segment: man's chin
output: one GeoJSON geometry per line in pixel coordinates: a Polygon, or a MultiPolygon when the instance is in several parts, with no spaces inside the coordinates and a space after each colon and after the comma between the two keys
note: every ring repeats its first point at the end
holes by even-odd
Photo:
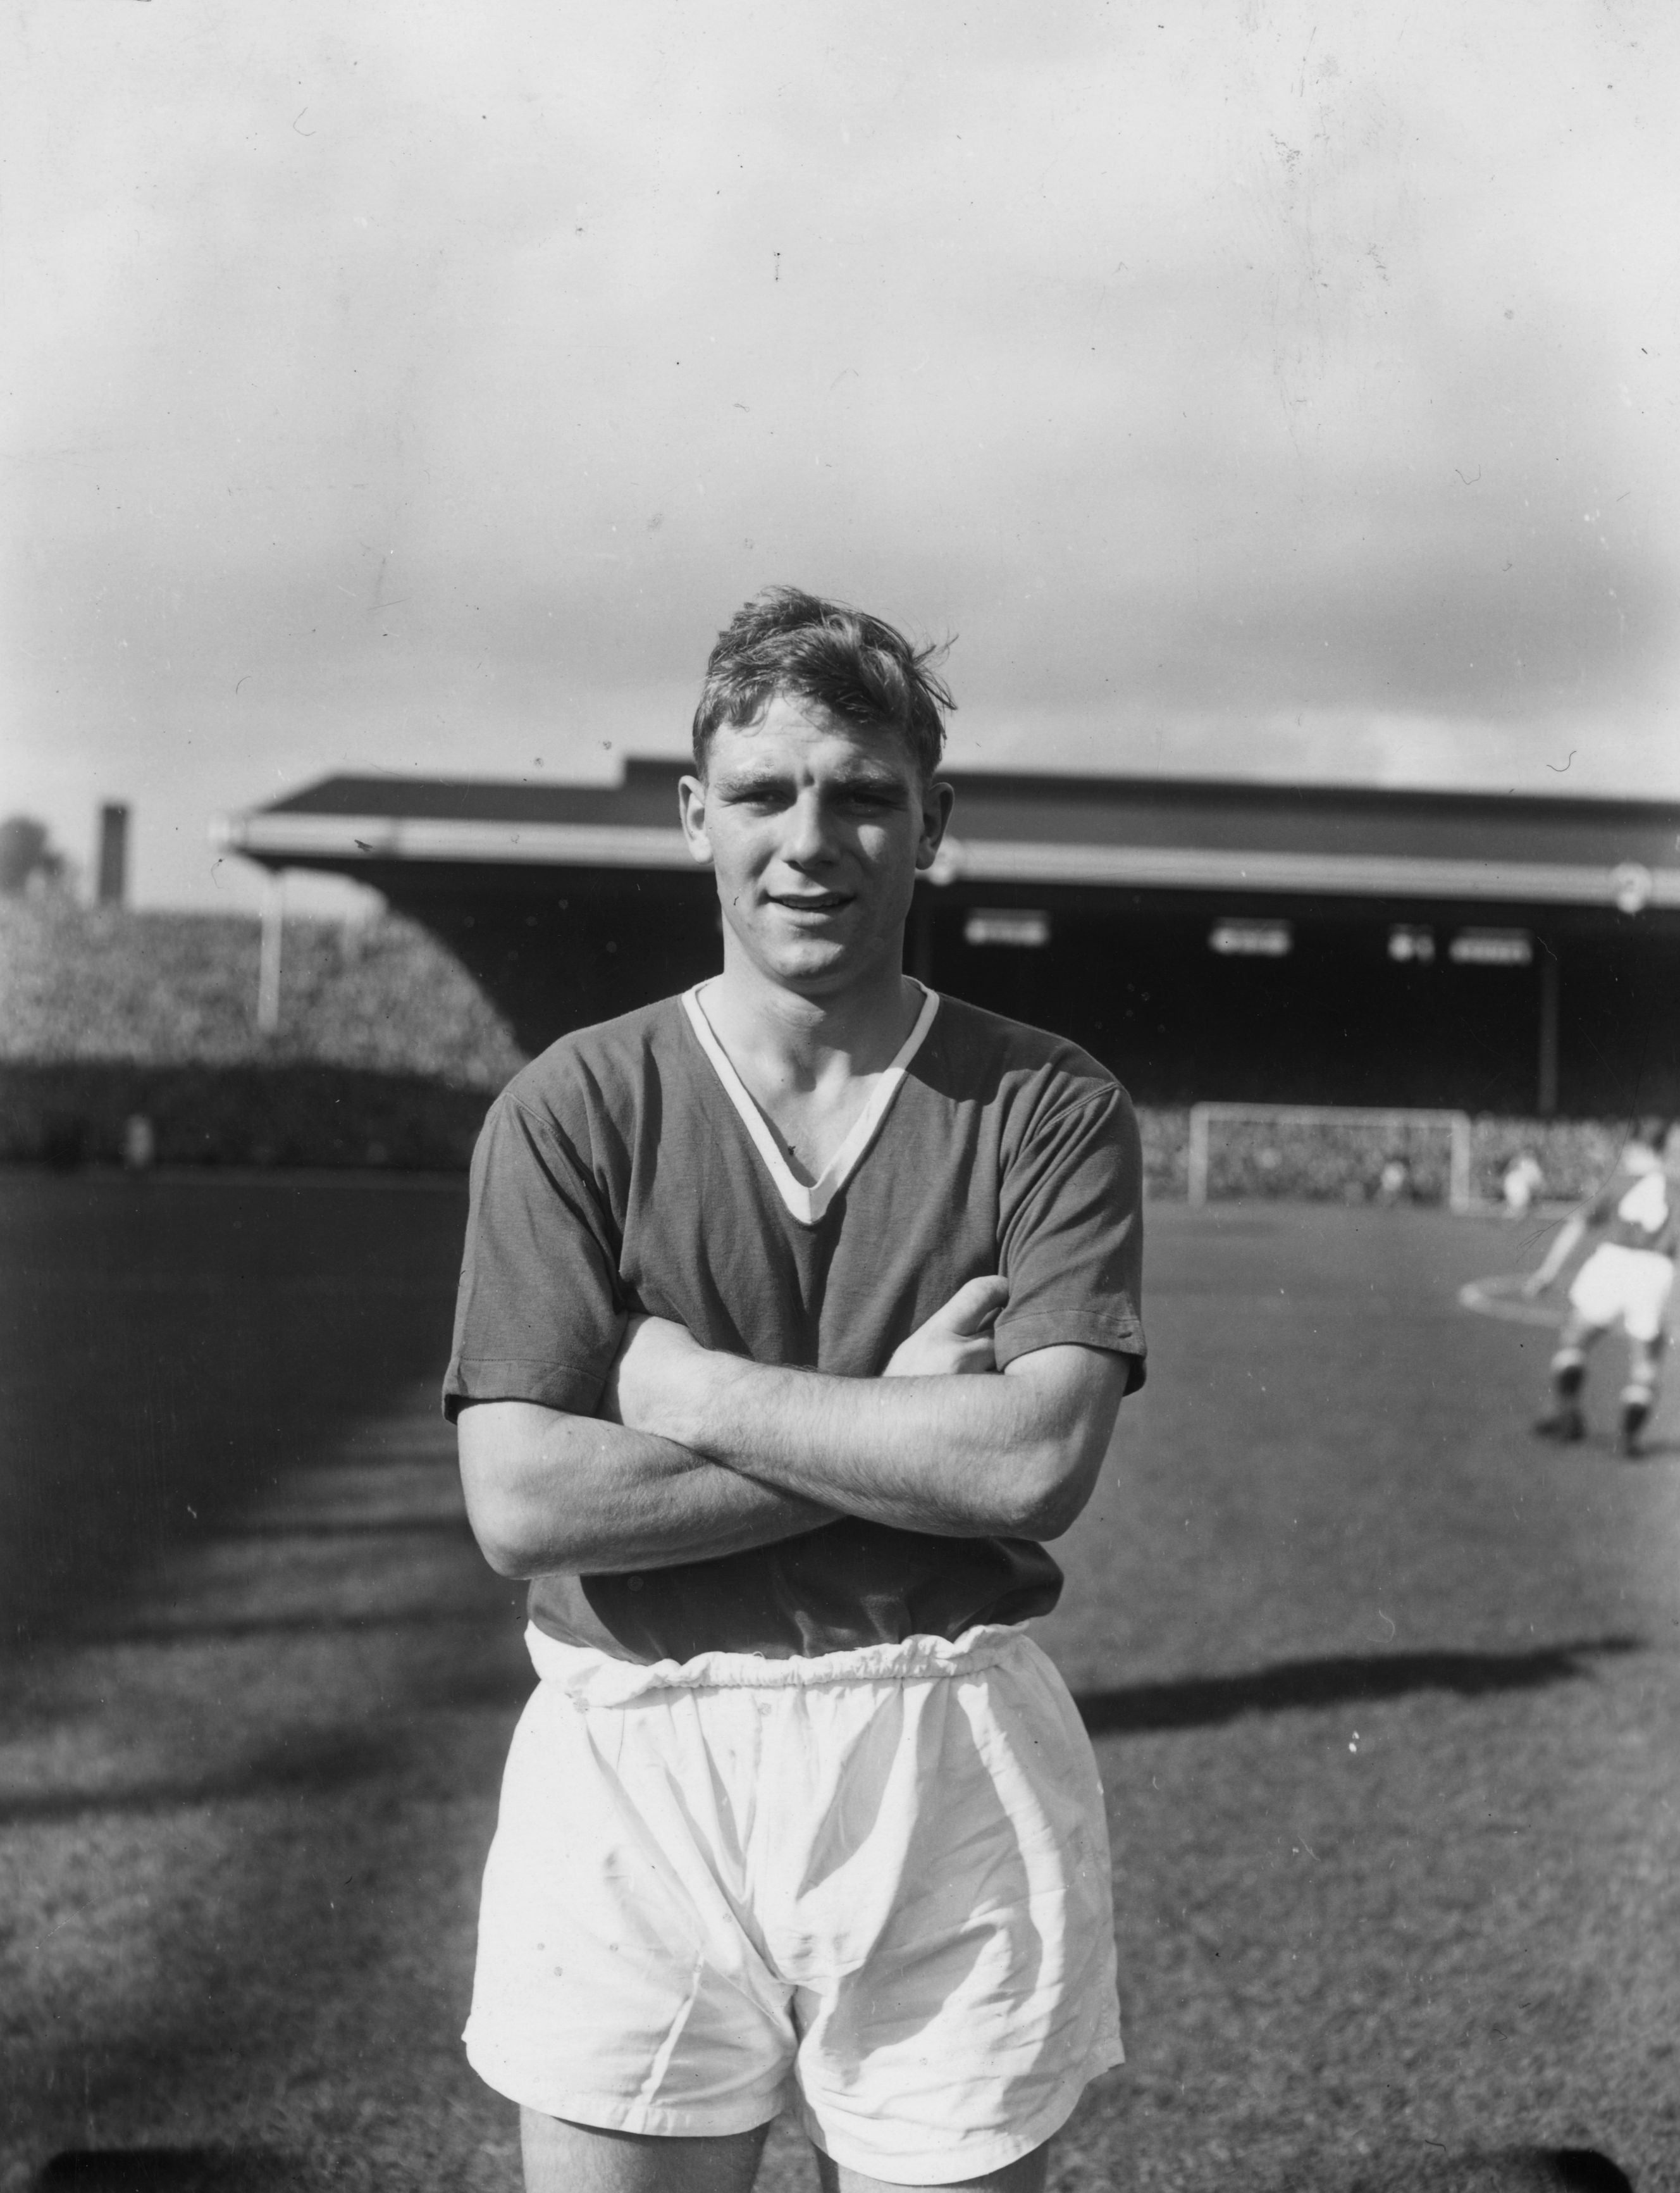
{"type": "Polygon", "coordinates": [[[795,988],[830,987],[858,972],[856,955],[836,948],[807,945],[771,953],[765,970],[775,979],[795,988]]]}
{"type": "Polygon", "coordinates": [[[866,982],[889,964],[895,973],[902,959],[901,932],[844,920],[833,925],[801,926],[770,922],[730,925],[735,947],[763,977],[783,988],[814,998],[842,992],[860,982],[866,982]]]}
{"type": "Polygon", "coordinates": [[[814,997],[843,990],[872,971],[875,955],[835,942],[812,939],[786,942],[756,956],[762,971],[772,981],[788,989],[814,997]]]}

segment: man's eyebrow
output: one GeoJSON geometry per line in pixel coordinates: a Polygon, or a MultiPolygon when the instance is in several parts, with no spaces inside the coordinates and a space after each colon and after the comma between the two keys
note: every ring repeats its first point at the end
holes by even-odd
{"type": "MultiPolygon", "coordinates": [[[[717,785],[725,798],[750,798],[766,793],[791,788],[793,772],[769,764],[756,767],[750,764],[718,774],[717,785]]],[[[829,788],[845,793],[866,791],[897,796],[907,789],[895,773],[864,762],[836,770],[828,780],[829,788]]]]}
{"type": "Polygon", "coordinates": [[[844,791],[868,790],[899,793],[906,789],[901,778],[892,771],[866,764],[861,764],[836,771],[831,781],[837,788],[844,791]]]}
{"type": "Polygon", "coordinates": [[[751,796],[756,793],[785,787],[791,782],[791,773],[769,766],[749,766],[719,773],[717,783],[726,796],[751,796]]]}

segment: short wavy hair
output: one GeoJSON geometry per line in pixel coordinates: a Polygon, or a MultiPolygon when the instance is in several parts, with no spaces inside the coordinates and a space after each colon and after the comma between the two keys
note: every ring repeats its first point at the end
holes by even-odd
{"type": "Polygon", "coordinates": [[[917,646],[882,619],[790,587],[768,587],[742,606],[719,635],[709,657],[702,694],[694,719],[693,745],[696,770],[704,775],[711,736],[720,726],[751,724],[778,696],[816,704],[843,721],[861,726],[892,729],[905,741],[924,784],[939,766],[946,739],[945,717],[957,704],[934,666],[946,651],[944,646],[917,646]]]}

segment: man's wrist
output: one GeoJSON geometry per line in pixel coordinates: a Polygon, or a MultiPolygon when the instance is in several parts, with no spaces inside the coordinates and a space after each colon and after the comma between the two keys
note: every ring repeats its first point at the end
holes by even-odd
{"type": "Polygon", "coordinates": [[[784,1470],[810,1439],[812,1428],[803,1414],[812,1404],[802,1388],[829,1384],[821,1373],[797,1367],[761,1364],[751,1359],[722,1352],[707,1352],[682,1398],[686,1426],[679,1436],[693,1451],[712,1462],[788,1490],[803,1489],[786,1484],[784,1470]],[[794,1431],[790,1410],[795,1412],[802,1429],[794,1431]]]}
{"type": "Polygon", "coordinates": [[[691,1370],[686,1364],[683,1387],[678,1406],[682,1423],[673,1435],[694,1452],[716,1462],[728,1463],[739,1442],[731,1434],[739,1414],[740,1388],[760,1366],[721,1350],[699,1350],[691,1370]]]}

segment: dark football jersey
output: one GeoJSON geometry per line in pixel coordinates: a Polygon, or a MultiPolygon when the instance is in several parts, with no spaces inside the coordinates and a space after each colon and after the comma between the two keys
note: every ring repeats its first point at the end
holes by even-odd
{"type": "MultiPolygon", "coordinates": [[[[970,1278],[1001,1272],[1010,1289],[994,1336],[998,1366],[1051,1343],[1083,1343],[1130,1359],[1132,1385],[1142,1379],[1140,1154],[1132,1106],[1111,1074],[1068,1041],[929,993],[912,1037],[875,1088],[868,1110],[820,1182],[797,1182],[690,993],[565,1037],[516,1076],[490,1111],[475,1155],[468,1232],[445,1406],[509,1398],[592,1415],[630,1315],[643,1312],[679,1322],[703,1345],[760,1361],[859,1377],[879,1376],[896,1347],[970,1278]]],[[[627,1574],[539,1577],[530,1589],[531,1618],[549,1634],[636,1660],[684,1659],[709,1650],[810,1655],[923,1633],[953,1637],[978,1621],[1020,1622],[1055,1604],[1061,1572],[1044,1548],[1026,1539],[946,1537],[846,1517],[804,1535],[717,1559],[627,1574]]]]}

